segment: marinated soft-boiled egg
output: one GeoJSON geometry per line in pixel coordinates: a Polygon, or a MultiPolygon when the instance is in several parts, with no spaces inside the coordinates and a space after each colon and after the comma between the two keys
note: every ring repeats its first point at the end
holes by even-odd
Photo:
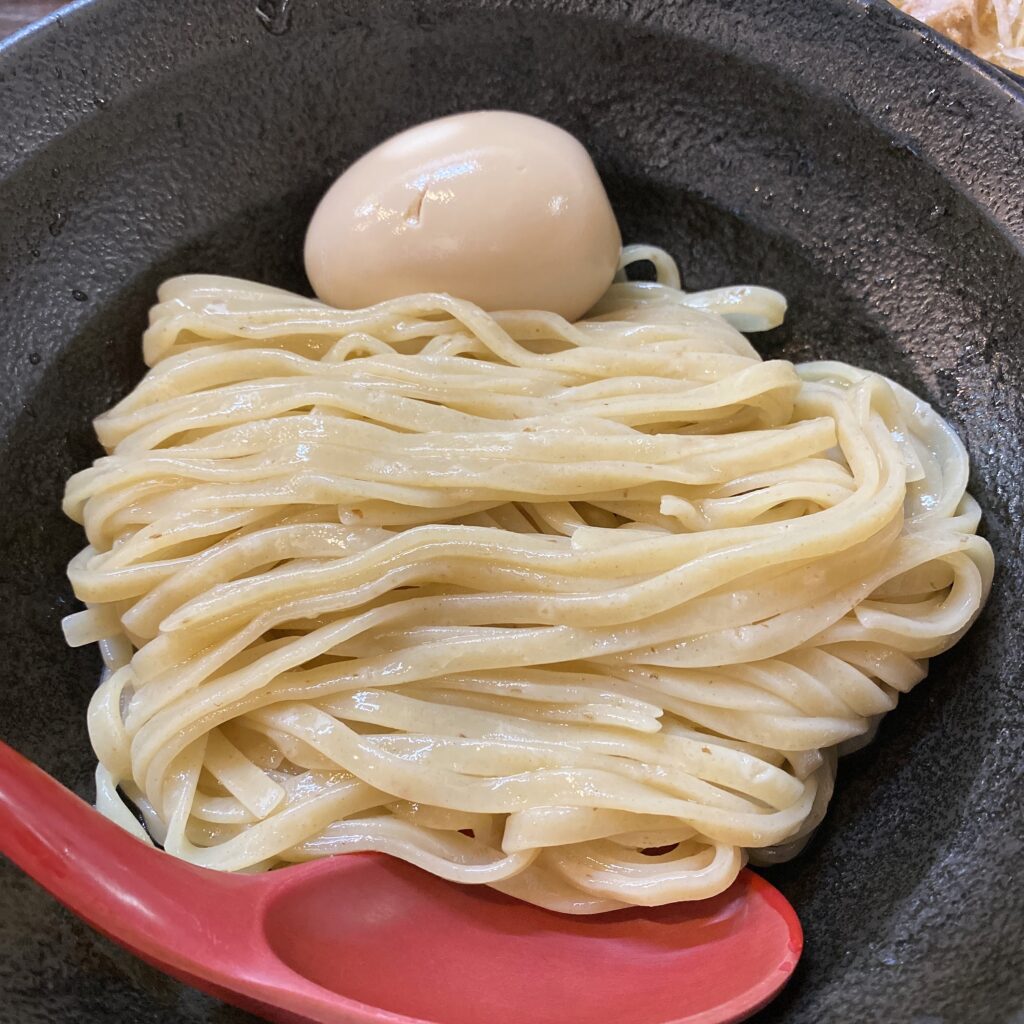
{"type": "Polygon", "coordinates": [[[607,290],[618,265],[621,236],[605,190],[589,155],[574,137],[557,126],[530,116],[506,111],[478,111],[427,122],[392,137],[359,159],[333,183],[313,215],[305,241],[305,269],[318,298],[338,308],[355,308],[418,292],[442,292],[473,302],[487,310],[544,309],[577,320],[607,290]]]}

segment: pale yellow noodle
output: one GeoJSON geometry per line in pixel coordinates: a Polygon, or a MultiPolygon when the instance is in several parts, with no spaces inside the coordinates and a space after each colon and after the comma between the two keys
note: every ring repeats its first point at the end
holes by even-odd
{"type": "Polygon", "coordinates": [[[85,527],[89,543],[68,570],[85,610],[65,620],[69,643],[99,642],[107,668],[89,710],[100,810],[142,836],[117,787],[143,812],[150,834],[173,854],[213,868],[250,871],[345,851],[381,850],[457,882],[485,884],[550,908],[579,913],[708,897],[726,888],[747,858],[776,861],[798,850],[826,811],[838,747],[858,742],[973,621],[988,594],[993,559],[966,487],[968,464],[961,442],[940,417],[894,382],[840,363],[763,362],[741,332],[777,326],[786,306],[778,293],[748,286],[687,295],[667,253],[633,246],[622,262],[652,261],[659,280],[643,285],[620,276],[586,321],[573,325],[543,311],[489,313],[446,295],[415,295],[351,313],[253,283],[205,275],[164,283],[143,346],[150,370],[135,390],[95,423],[108,454],[68,481],[64,509],[85,527]]]}

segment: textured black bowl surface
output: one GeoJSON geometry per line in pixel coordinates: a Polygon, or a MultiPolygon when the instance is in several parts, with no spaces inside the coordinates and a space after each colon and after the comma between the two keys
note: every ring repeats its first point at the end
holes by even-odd
{"type": "MultiPolygon", "coordinates": [[[[746,281],[779,288],[791,299],[788,324],[759,341],[766,355],[840,358],[880,369],[933,401],[960,429],[973,459],[973,482],[1000,565],[990,605],[965,642],[935,663],[930,677],[885,721],[876,744],[845,761],[831,815],[803,857],[769,874],[795,904],[807,929],[805,958],[784,996],[757,1018],[762,1024],[998,1024],[1024,1018],[1024,889],[1016,879],[1021,849],[1024,406],[1024,92],[885,5],[867,0],[457,0],[292,0],[99,0],[74,7],[0,51],[0,360],[0,603],[4,610],[0,735],[82,795],[91,796],[92,765],[83,712],[99,669],[95,652],[64,648],[58,619],[74,606],[63,572],[82,537],[59,513],[63,481],[97,454],[89,419],[129,389],[141,373],[140,332],[159,280],[186,271],[223,272],[304,290],[300,243],[308,216],[329,180],[366,148],[413,122],[463,109],[507,106],[555,120],[585,141],[606,181],[627,239],[660,243],[678,256],[690,287],[746,281]]],[[[0,866],[0,1023],[240,1022],[252,1019],[162,977],[93,933],[4,861],[0,866]]]]}

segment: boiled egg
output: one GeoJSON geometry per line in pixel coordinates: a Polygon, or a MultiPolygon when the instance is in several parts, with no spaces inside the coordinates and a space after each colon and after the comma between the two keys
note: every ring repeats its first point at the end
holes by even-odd
{"type": "Polygon", "coordinates": [[[414,293],[441,292],[475,303],[486,310],[537,309],[552,311],[571,321],[580,318],[606,290],[618,268],[621,235],[602,182],[587,151],[569,132],[535,117],[507,111],[480,111],[450,116],[415,126],[385,141],[355,162],[330,187],[313,215],[305,241],[305,269],[318,298],[335,307],[353,309],[414,293]]]}

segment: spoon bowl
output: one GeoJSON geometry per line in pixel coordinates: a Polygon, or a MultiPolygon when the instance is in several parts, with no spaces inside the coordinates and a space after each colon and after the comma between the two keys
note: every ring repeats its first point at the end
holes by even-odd
{"type": "Polygon", "coordinates": [[[481,887],[458,886],[383,855],[362,853],[329,858],[260,875],[231,875],[189,865],[131,837],[5,744],[0,743],[0,850],[92,926],[167,973],[237,1005],[284,1024],[566,1024],[729,1024],[743,1019],[770,1000],[792,973],[802,949],[802,932],[794,910],[777,890],[753,872],[744,871],[728,891],[708,900],[578,918],[550,912],[481,887]]]}

